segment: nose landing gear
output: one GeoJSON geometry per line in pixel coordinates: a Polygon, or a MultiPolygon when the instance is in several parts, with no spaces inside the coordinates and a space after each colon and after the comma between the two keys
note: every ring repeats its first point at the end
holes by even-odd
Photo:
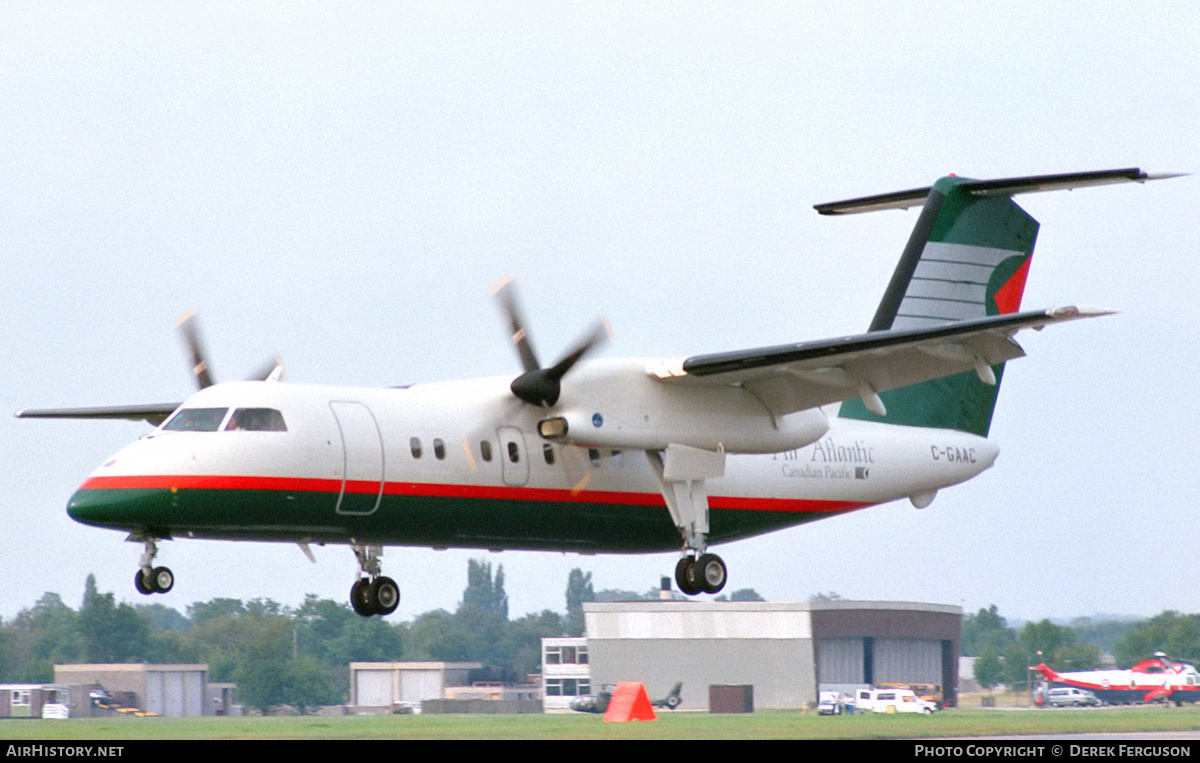
{"type": "MultiPolygon", "coordinates": [[[[135,575],[134,584],[137,591],[144,595],[156,593],[167,593],[173,588],[174,578],[172,571],[165,566],[153,567],[153,562],[157,554],[156,544],[154,538],[143,538],[144,551],[139,564],[139,568],[135,575]]],[[[131,536],[130,540],[139,540],[131,536]]]]}
{"type": "Polygon", "coordinates": [[[351,588],[350,601],[352,609],[361,616],[368,617],[375,615],[385,616],[394,612],[398,606],[400,598],[399,586],[391,578],[381,575],[381,567],[379,559],[382,553],[382,546],[354,544],[352,546],[360,566],[360,576],[351,588]]]}

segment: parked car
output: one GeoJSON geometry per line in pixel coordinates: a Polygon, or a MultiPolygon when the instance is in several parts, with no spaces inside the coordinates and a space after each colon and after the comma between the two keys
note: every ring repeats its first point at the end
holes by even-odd
{"type": "Polygon", "coordinates": [[[817,708],[819,715],[840,715],[843,711],[843,703],[842,696],[839,692],[829,691],[821,691],[819,697],[819,702],[817,708]]]}
{"type": "Polygon", "coordinates": [[[1047,703],[1053,707],[1074,706],[1078,707],[1087,706],[1099,706],[1104,703],[1091,691],[1070,687],[1051,689],[1047,695],[1047,703]]]}

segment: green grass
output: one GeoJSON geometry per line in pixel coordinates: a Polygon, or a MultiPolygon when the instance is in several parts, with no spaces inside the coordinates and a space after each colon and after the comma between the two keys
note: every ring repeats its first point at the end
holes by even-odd
{"type": "Polygon", "coordinates": [[[904,715],[859,715],[851,717],[820,717],[810,712],[764,711],[743,715],[716,715],[694,712],[660,712],[657,722],[604,723],[600,715],[460,715],[197,718],[181,719],[155,718],[75,719],[64,721],[16,720],[0,722],[0,739],[49,740],[320,739],[862,739],[1012,735],[1056,735],[1101,732],[1150,732],[1162,730],[1200,730],[1200,708],[1189,706],[1181,708],[1159,706],[1078,710],[989,710],[958,708],[929,717],[904,715]]]}

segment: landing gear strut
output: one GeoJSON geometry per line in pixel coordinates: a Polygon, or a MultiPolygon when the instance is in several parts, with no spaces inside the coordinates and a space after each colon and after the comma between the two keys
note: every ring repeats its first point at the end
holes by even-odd
{"type": "Polygon", "coordinates": [[[383,616],[391,614],[398,606],[400,598],[399,588],[393,579],[380,575],[381,569],[379,558],[382,553],[382,546],[376,545],[365,546],[361,544],[353,544],[352,548],[358,560],[360,568],[360,576],[351,588],[350,601],[353,610],[362,617],[369,617],[377,614],[383,616]]]}
{"type": "Polygon", "coordinates": [[[157,554],[157,547],[154,538],[144,538],[144,549],[134,581],[135,587],[138,592],[144,595],[156,593],[167,593],[173,588],[174,578],[172,571],[165,566],[153,567],[153,562],[157,554]]]}
{"type": "Polygon", "coordinates": [[[673,444],[662,451],[646,451],[649,463],[658,481],[673,522],[681,534],[683,541],[683,555],[676,567],[675,575],[678,588],[687,595],[706,593],[714,594],[723,589],[727,580],[727,567],[717,555],[707,553],[707,538],[709,531],[709,511],[706,480],[724,476],[725,454],[723,448],[711,451],[673,444]]]}

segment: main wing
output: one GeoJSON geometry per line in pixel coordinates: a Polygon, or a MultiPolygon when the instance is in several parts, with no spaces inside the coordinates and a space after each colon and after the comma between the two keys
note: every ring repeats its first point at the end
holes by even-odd
{"type": "Polygon", "coordinates": [[[53,409],[32,409],[17,411],[14,415],[19,418],[84,419],[101,419],[145,421],[155,426],[159,425],[183,403],[165,403],[160,404],[121,406],[53,409]]]}
{"type": "Polygon", "coordinates": [[[833,339],[690,357],[677,366],[656,371],[656,375],[668,383],[714,385],[738,385],[753,393],[778,417],[801,410],[861,397],[867,408],[880,415],[885,414],[878,392],[973,370],[983,382],[994,385],[996,380],[992,367],[1025,354],[1012,337],[1018,330],[1104,315],[1114,311],[1065,307],[1050,310],[1016,313],[962,321],[927,329],[881,331],[833,339]]]}

